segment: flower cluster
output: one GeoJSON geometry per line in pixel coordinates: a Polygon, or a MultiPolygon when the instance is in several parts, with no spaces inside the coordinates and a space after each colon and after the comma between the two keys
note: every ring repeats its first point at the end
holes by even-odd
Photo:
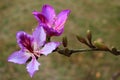
{"type": "Polygon", "coordinates": [[[38,21],[38,25],[33,32],[32,35],[25,33],[27,32],[21,31],[17,32],[16,38],[17,40],[17,42],[20,48],[20,50],[15,52],[9,56],[8,60],[9,62],[13,62],[19,64],[26,64],[27,62],[26,68],[30,76],[32,77],[34,74],[39,68],[40,64],[37,60],[43,55],[47,56],[49,54],[53,52],[60,44],[60,42],[53,42],[51,41],[47,42],[46,39],[48,35],[49,37],[56,36],[60,36],[62,33],[64,29],[64,25],[68,16],[70,12],[70,10],[64,10],[59,13],[57,17],[56,15],[53,7],[49,5],[45,5],[42,7],[42,11],[40,12],[35,11],[32,13],[38,21]]]}

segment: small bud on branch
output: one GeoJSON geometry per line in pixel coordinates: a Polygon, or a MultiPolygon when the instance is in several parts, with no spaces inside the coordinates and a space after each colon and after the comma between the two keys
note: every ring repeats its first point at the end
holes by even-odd
{"type": "Polygon", "coordinates": [[[107,45],[105,45],[101,39],[98,39],[93,42],[92,41],[92,34],[90,30],[87,31],[87,37],[86,35],[87,39],[87,40],[83,37],[76,35],[78,36],[76,36],[79,41],[80,42],[84,44],[90,48],[86,49],[69,49],[67,46],[67,39],[68,38],[64,37],[62,42],[64,47],[64,49],[57,49],[57,52],[64,55],[69,57],[74,53],[80,52],[78,53],[83,52],[97,51],[103,51],[112,53],[114,55],[120,55],[120,51],[115,48],[110,49],[107,45]]]}
{"type": "Polygon", "coordinates": [[[108,51],[109,49],[106,45],[98,40],[94,41],[94,46],[99,49],[108,51]]]}
{"type": "Polygon", "coordinates": [[[68,44],[67,37],[63,37],[62,42],[63,46],[66,47],[67,47],[68,44]]]}
{"type": "Polygon", "coordinates": [[[92,45],[92,35],[90,30],[87,30],[87,38],[90,44],[92,45]]]}

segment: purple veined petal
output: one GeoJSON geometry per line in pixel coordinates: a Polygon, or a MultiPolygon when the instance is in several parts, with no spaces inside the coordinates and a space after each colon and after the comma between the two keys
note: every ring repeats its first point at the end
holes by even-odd
{"type": "Polygon", "coordinates": [[[56,15],[53,7],[49,5],[47,5],[47,4],[43,6],[42,9],[42,14],[44,14],[49,22],[50,25],[52,25],[55,19],[56,15]]]}
{"type": "Polygon", "coordinates": [[[57,31],[52,28],[47,27],[49,26],[45,26],[43,27],[46,32],[47,35],[49,36],[53,36],[54,35],[55,36],[57,32],[57,31]]]}
{"type": "Polygon", "coordinates": [[[26,66],[28,72],[31,77],[33,77],[34,73],[38,70],[39,70],[39,67],[40,63],[36,60],[35,56],[34,59],[32,56],[32,60],[27,64],[27,68],[26,66]]]}
{"type": "Polygon", "coordinates": [[[59,13],[55,22],[55,27],[54,28],[55,30],[59,30],[63,28],[66,21],[69,13],[70,13],[70,10],[63,10],[63,11],[59,13]]]}
{"type": "Polygon", "coordinates": [[[36,11],[32,12],[32,13],[36,19],[37,19],[40,24],[42,23],[47,24],[48,23],[48,19],[46,18],[44,14],[43,14],[39,12],[36,11]]]}
{"type": "Polygon", "coordinates": [[[46,40],[46,34],[42,26],[38,26],[33,33],[34,41],[36,45],[34,45],[34,48],[38,49],[39,47],[43,46],[46,40]]]}
{"type": "Polygon", "coordinates": [[[64,29],[64,28],[59,29],[61,30],[57,30],[57,32],[55,36],[59,36],[63,33],[64,29]]]}
{"type": "Polygon", "coordinates": [[[46,26],[44,26],[44,30],[45,29],[47,35],[50,36],[59,36],[63,33],[64,29],[65,28],[59,29],[61,30],[56,30],[52,28],[50,28],[46,26]]]}
{"type": "Polygon", "coordinates": [[[16,36],[18,45],[19,45],[21,49],[26,49],[30,51],[31,53],[33,50],[32,46],[33,38],[32,36],[28,34],[23,31],[19,31],[16,36]]]}
{"type": "Polygon", "coordinates": [[[18,31],[20,32],[17,32],[16,36],[17,42],[19,46],[21,49],[25,47],[21,44],[21,37],[20,39],[21,35],[27,34],[23,31],[18,31]]]}
{"type": "Polygon", "coordinates": [[[9,62],[12,62],[20,64],[25,64],[28,59],[29,59],[31,55],[28,53],[23,52],[25,51],[19,50],[21,51],[17,51],[10,55],[8,59],[9,62]]]}
{"type": "Polygon", "coordinates": [[[52,52],[54,50],[60,45],[60,42],[50,42],[46,44],[45,45],[40,51],[40,54],[44,54],[46,56],[52,52]]]}

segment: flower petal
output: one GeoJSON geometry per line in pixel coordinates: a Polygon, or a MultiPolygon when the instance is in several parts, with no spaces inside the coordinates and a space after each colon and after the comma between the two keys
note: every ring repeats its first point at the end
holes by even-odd
{"type": "Polygon", "coordinates": [[[51,26],[52,25],[54,21],[54,19],[56,15],[53,7],[49,5],[44,5],[42,8],[42,15],[43,13],[49,22],[51,26]]]}
{"type": "Polygon", "coordinates": [[[64,30],[65,29],[58,30],[58,31],[52,28],[50,28],[46,26],[44,26],[44,28],[48,36],[60,36],[64,30]]]}
{"type": "Polygon", "coordinates": [[[37,19],[40,24],[42,23],[47,24],[48,22],[47,18],[44,16],[45,15],[39,12],[36,11],[32,12],[32,13],[36,19],[37,19]]]}
{"type": "Polygon", "coordinates": [[[39,62],[35,59],[37,58],[32,58],[32,60],[28,63],[26,69],[27,67],[27,71],[28,71],[30,76],[32,77],[37,70],[39,70],[39,67],[40,63],[37,63],[39,62]]]}
{"type": "Polygon", "coordinates": [[[47,56],[49,54],[54,50],[60,45],[60,42],[50,42],[46,44],[45,45],[40,51],[40,54],[43,54],[47,56]]]}
{"type": "MultiPolygon", "coordinates": [[[[42,26],[38,26],[33,33],[34,41],[37,45],[36,44],[36,48],[38,48],[44,45],[46,38],[46,34],[42,26]]],[[[34,45],[34,47],[35,47],[35,46],[34,45]]]]}
{"type": "Polygon", "coordinates": [[[59,30],[63,28],[66,21],[69,13],[70,13],[70,10],[64,10],[60,13],[59,13],[56,20],[54,29],[57,30],[59,30]]]}
{"type": "Polygon", "coordinates": [[[33,39],[34,38],[30,35],[22,31],[19,31],[16,36],[17,38],[17,42],[19,45],[21,49],[26,49],[30,51],[31,53],[33,50],[32,45],[33,39]]]}
{"type": "Polygon", "coordinates": [[[17,63],[20,64],[25,64],[26,62],[30,57],[30,55],[21,50],[19,51],[17,51],[13,53],[13,54],[9,56],[8,61],[11,62],[17,63]]]}

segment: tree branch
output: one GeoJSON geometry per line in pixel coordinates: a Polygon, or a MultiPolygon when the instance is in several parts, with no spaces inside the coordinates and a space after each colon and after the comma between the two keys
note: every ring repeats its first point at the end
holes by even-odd
{"type": "Polygon", "coordinates": [[[112,49],[113,50],[105,49],[106,50],[97,48],[83,49],[67,49],[69,48],[59,49],[59,47],[56,51],[59,53],[69,57],[74,53],[76,53],[80,52],[78,53],[83,52],[91,52],[100,51],[109,52],[115,55],[120,55],[120,51],[119,50],[115,51],[112,49]]]}

